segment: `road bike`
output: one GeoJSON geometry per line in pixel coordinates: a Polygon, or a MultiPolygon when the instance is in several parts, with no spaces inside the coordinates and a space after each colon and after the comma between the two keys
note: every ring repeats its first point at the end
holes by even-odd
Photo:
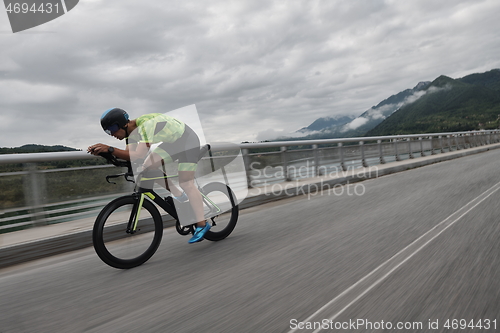
{"type": "MultiPolygon", "coordinates": [[[[107,176],[106,180],[111,183],[110,178],[124,177],[128,181],[136,183],[132,194],[120,197],[107,204],[97,216],[93,229],[93,246],[100,259],[107,264],[115,268],[127,269],[139,266],[151,258],[158,248],[163,237],[164,222],[157,206],[163,209],[175,222],[176,231],[181,235],[194,234],[195,226],[191,222],[196,223],[190,202],[178,202],[170,196],[164,198],[154,191],[152,186],[140,186],[146,181],[152,181],[140,173],[134,180],[130,161],[121,160],[110,154],[100,154],[111,163],[119,167],[127,167],[128,171],[120,174],[107,176]],[[181,225],[177,208],[181,208],[184,222],[186,214],[192,214],[192,220],[181,225]]],[[[203,238],[212,241],[219,241],[229,236],[234,229],[238,219],[239,209],[235,194],[228,185],[220,182],[212,182],[202,186],[197,185],[202,197],[204,214],[207,222],[212,224],[211,228],[203,238]]],[[[199,160],[209,151],[212,157],[209,144],[200,148],[199,160]]],[[[178,177],[164,175],[163,179],[178,177]]]]}

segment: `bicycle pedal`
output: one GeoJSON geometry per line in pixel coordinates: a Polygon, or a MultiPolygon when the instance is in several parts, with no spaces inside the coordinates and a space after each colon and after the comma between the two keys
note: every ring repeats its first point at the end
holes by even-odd
{"type": "Polygon", "coordinates": [[[185,236],[191,234],[192,230],[192,226],[186,225],[188,226],[181,225],[177,220],[176,225],[176,229],[179,234],[185,236]]]}

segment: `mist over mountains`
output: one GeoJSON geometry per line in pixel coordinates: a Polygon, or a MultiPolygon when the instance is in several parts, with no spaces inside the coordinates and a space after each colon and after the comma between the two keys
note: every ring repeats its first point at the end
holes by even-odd
{"type": "Polygon", "coordinates": [[[453,79],[443,75],[437,78],[423,91],[427,92],[411,103],[402,107],[381,123],[365,133],[366,136],[448,132],[478,130],[499,128],[500,106],[500,70],[496,69],[482,74],[474,74],[458,79],[453,79]]]}
{"type": "Polygon", "coordinates": [[[319,139],[404,134],[461,131],[496,128],[499,126],[498,119],[500,115],[500,69],[496,69],[483,73],[475,73],[456,80],[443,75],[432,81],[419,82],[413,89],[407,89],[389,97],[378,104],[370,108],[357,117],[347,116],[325,117],[316,120],[308,126],[302,128],[288,137],[278,140],[319,139]]]}

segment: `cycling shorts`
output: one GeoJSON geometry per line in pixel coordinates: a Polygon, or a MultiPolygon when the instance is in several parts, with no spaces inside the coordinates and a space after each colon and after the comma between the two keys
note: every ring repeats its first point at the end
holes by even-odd
{"type": "Polygon", "coordinates": [[[165,163],[170,163],[178,160],[178,171],[196,171],[198,160],[199,162],[200,148],[200,143],[199,138],[195,132],[186,124],[184,132],[180,138],[173,142],[164,142],[154,149],[153,152],[159,155],[165,163]]]}

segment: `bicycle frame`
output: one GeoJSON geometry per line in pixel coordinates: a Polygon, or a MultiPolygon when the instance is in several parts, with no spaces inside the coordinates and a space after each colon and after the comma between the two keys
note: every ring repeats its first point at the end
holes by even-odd
{"type": "MultiPolygon", "coordinates": [[[[159,179],[168,180],[168,178],[178,177],[178,175],[149,178],[143,179],[143,175],[140,173],[133,195],[137,198],[137,203],[133,208],[127,227],[127,232],[132,234],[136,232],[138,222],[140,213],[145,197],[146,196],[159,206],[179,222],[179,218],[174,205],[168,202],[152,190],[154,181],[159,179]],[[148,181],[151,188],[150,190],[138,186],[143,180],[148,181]]],[[[127,172],[122,174],[105,176],[108,183],[113,183],[109,179],[123,176],[127,181],[136,182],[131,179],[133,175],[130,161],[118,160],[116,157],[109,153],[101,153],[100,155],[116,166],[129,168],[127,172]]],[[[200,191],[202,195],[202,199],[210,209],[210,215],[217,215],[223,211],[211,200],[200,191]]],[[[237,205],[234,198],[231,190],[228,185],[227,177],[224,168],[222,169],[232,208],[237,205]]],[[[212,153],[209,145],[206,145],[201,148],[200,159],[207,151],[209,152],[212,169],[214,172],[215,168],[212,158],[212,153]]],[[[214,219],[211,217],[213,225],[215,225],[214,219]]]]}
{"type": "Polygon", "coordinates": [[[136,203],[135,203],[131,213],[129,219],[126,232],[131,234],[135,233],[137,228],[137,224],[140,218],[140,212],[146,196],[159,206],[175,219],[178,220],[177,213],[175,207],[170,204],[159,196],[154,190],[142,189],[142,188],[132,194],[136,200],[136,203]]]}
{"type": "MultiPolygon", "coordinates": [[[[175,205],[164,199],[152,189],[149,189],[137,186],[133,194],[132,194],[137,201],[132,210],[127,227],[127,233],[132,234],[136,232],[138,221],[140,217],[140,212],[144,201],[147,197],[156,204],[176,220],[179,221],[179,219],[175,205]]],[[[222,209],[208,197],[200,191],[203,200],[210,210],[210,215],[217,215],[222,212],[222,209]]],[[[233,208],[235,204],[231,193],[230,196],[230,200],[233,208]]],[[[157,179],[165,179],[178,176],[166,176],[157,179]]],[[[152,178],[146,181],[157,180],[152,178]]],[[[213,223],[213,216],[212,221],[213,223]]]]}

